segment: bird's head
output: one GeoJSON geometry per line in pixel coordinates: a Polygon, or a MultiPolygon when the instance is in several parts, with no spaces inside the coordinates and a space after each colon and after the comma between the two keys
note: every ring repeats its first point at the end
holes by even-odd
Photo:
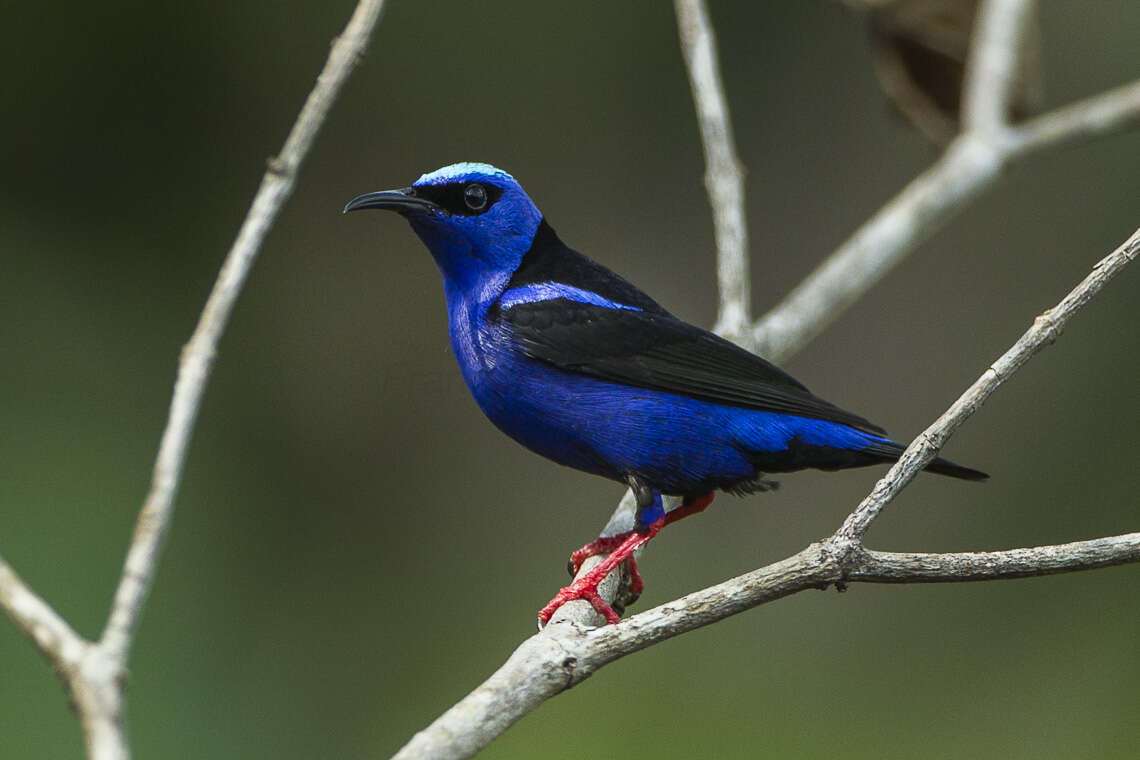
{"type": "Polygon", "coordinates": [[[383,209],[395,211],[405,217],[431,252],[446,280],[462,289],[483,288],[498,280],[505,281],[517,267],[531,244],[543,216],[513,176],[486,163],[457,163],[423,175],[409,187],[360,195],[346,205],[345,212],[363,209],[383,209]]]}

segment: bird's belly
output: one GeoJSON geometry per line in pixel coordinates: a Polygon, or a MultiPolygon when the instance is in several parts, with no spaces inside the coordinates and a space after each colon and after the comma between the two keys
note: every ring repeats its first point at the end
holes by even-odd
{"type": "MultiPolygon", "coordinates": [[[[757,472],[753,454],[739,445],[730,410],[714,404],[665,393],[616,384],[568,373],[526,357],[514,357],[472,374],[468,379],[473,395],[488,418],[505,433],[534,452],[567,466],[620,481],[635,474],[657,489],[669,493],[687,493],[710,485],[715,487],[753,478],[757,472]]],[[[783,448],[786,436],[776,435],[771,444],[783,448]]]]}

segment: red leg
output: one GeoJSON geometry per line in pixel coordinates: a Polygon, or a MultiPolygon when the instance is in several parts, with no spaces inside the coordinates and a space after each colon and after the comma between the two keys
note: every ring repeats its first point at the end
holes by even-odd
{"type": "Polygon", "coordinates": [[[715,493],[711,492],[684,503],[650,525],[645,532],[631,531],[610,537],[599,538],[572,553],[568,566],[572,574],[576,574],[587,557],[609,552],[607,558],[581,578],[561,590],[537,615],[541,625],[547,624],[556,610],[566,602],[578,599],[587,600],[610,623],[616,623],[621,619],[597,592],[598,585],[624,560],[628,563],[630,574],[630,593],[640,595],[644,588],[644,582],[633,555],[635,551],[650,540],[666,525],[702,511],[712,502],[715,493]]]}
{"type": "Polygon", "coordinates": [[[539,611],[538,618],[541,625],[546,625],[556,610],[568,601],[584,599],[590,602],[598,613],[605,617],[608,623],[616,623],[621,619],[597,592],[598,585],[623,561],[630,557],[635,550],[653,538],[665,524],[664,517],[649,526],[649,530],[644,533],[633,531],[627,533],[621,543],[599,564],[582,577],[560,590],[550,602],[539,611]]]}
{"type": "MultiPolygon", "coordinates": [[[[586,558],[602,554],[608,554],[620,546],[633,531],[628,531],[612,536],[600,537],[584,545],[572,553],[567,564],[568,573],[572,576],[576,575],[586,558]]],[[[711,492],[685,503],[671,511],[666,513],[663,525],[668,525],[686,517],[704,511],[711,503],[715,496],[715,492],[711,492]]],[[[640,580],[640,574],[636,572],[635,558],[629,557],[631,574],[640,580]]]]}
{"type": "MultiPolygon", "coordinates": [[[[582,565],[587,558],[601,554],[608,554],[615,550],[628,537],[636,531],[629,531],[609,537],[600,537],[574,551],[571,555],[567,565],[568,574],[572,577],[576,576],[582,565]]],[[[640,595],[644,589],[644,581],[638,567],[636,557],[631,555],[625,560],[630,574],[630,594],[635,597],[640,595]]]]}
{"type": "Polygon", "coordinates": [[[701,496],[695,497],[673,510],[666,513],[665,520],[665,525],[671,524],[687,517],[704,511],[712,502],[715,497],[715,492],[710,492],[701,496]]]}
{"type": "Polygon", "coordinates": [[[608,554],[616,549],[633,531],[628,531],[614,536],[600,537],[584,545],[572,553],[567,564],[567,569],[571,577],[576,576],[582,564],[587,558],[601,554],[608,554]]]}

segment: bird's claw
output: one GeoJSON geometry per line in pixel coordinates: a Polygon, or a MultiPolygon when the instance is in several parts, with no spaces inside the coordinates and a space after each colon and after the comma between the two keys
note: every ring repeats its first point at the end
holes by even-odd
{"type": "Polygon", "coordinates": [[[598,594],[598,586],[608,575],[624,561],[629,563],[631,596],[635,598],[644,590],[644,583],[633,556],[634,551],[652,538],[666,522],[664,517],[649,525],[645,532],[632,531],[611,537],[600,538],[573,553],[570,560],[570,570],[581,569],[581,564],[588,556],[608,552],[608,556],[596,566],[564,588],[539,612],[538,619],[540,627],[548,623],[556,610],[568,601],[580,599],[590,602],[594,609],[610,623],[617,623],[621,616],[598,594]]]}
{"type": "Polygon", "coordinates": [[[600,537],[588,543],[571,553],[567,563],[567,569],[570,576],[576,576],[585,560],[590,557],[609,554],[619,547],[633,533],[630,531],[613,536],[600,537]]]}
{"type": "Polygon", "coordinates": [[[538,613],[538,623],[540,630],[548,623],[556,611],[564,604],[571,601],[580,600],[588,601],[598,613],[604,617],[608,623],[616,623],[620,621],[620,616],[614,610],[601,596],[598,591],[598,586],[608,573],[596,574],[596,568],[580,579],[561,589],[538,613]]]}
{"type": "MultiPolygon", "coordinates": [[[[621,598],[608,605],[599,596],[596,600],[586,592],[581,598],[591,602],[595,609],[610,622],[616,622],[625,607],[636,602],[644,590],[645,584],[635,557],[631,554],[624,561],[630,578],[626,592],[621,598]]],[[[629,531],[613,536],[600,537],[584,545],[573,552],[567,562],[567,573],[572,577],[577,575],[586,559],[593,556],[610,554],[633,536],[636,531],[629,531]]],[[[573,584],[563,590],[573,589],[573,584]]]]}

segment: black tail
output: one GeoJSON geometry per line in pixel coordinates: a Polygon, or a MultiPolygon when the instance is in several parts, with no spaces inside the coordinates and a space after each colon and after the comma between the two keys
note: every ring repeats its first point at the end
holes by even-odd
{"type": "Polygon", "coordinates": [[[932,461],[925,469],[930,472],[956,478],[972,481],[983,481],[988,480],[989,476],[987,473],[960,465],[940,457],[932,461]]]}
{"type": "MultiPolygon", "coordinates": [[[[933,460],[925,469],[930,472],[951,477],[972,481],[985,481],[990,477],[987,473],[960,465],[940,457],[933,460]]],[[[881,456],[883,462],[892,462],[897,461],[905,447],[892,442],[882,442],[861,451],[865,453],[881,456]]]]}

